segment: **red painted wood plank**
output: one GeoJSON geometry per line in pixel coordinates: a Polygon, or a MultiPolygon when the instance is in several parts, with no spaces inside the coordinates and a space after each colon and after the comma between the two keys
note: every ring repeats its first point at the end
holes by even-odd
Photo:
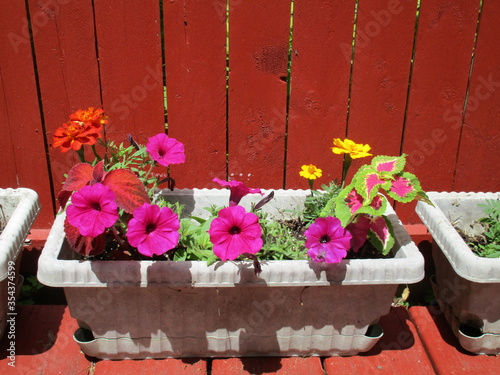
{"type": "MultiPolygon", "coordinates": [[[[456,106],[461,109],[464,103],[473,48],[479,5],[479,1],[460,0],[451,2],[438,2],[426,1],[421,4],[415,55],[404,137],[403,152],[408,154],[406,169],[419,177],[424,190],[451,190],[453,180],[460,130],[454,126],[452,112],[456,106]]],[[[404,218],[411,217],[411,222],[417,222],[418,218],[413,213],[413,206],[400,205],[396,211],[404,218]]]]}
{"type": "MultiPolygon", "coordinates": [[[[30,0],[29,4],[33,30],[33,37],[37,61],[37,66],[46,132],[47,142],[51,145],[54,132],[64,123],[68,121],[69,115],[79,109],[101,106],[98,68],[95,47],[95,41],[92,2],[88,0],[80,0],[61,2],[50,0],[30,0]]],[[[64,180],[64,176],[78,160],[74,152],[63,153],[58,149],[49,148],[50,164],[55,193],[57,195],[64,180]]]]}
{"type": "Polygon", "coordinates": [[[108,137],[119,143],[127,141],[127,134],[132,134],[139,143],[147,143],[147,138],[164,131],[163,69],[162,64],[160,32],[160,11],[158,2],[144,2],[139,5],[133,2],[125,2],[118,0],[95,0],[94,3],[97,38],[99,45],[98,49],[103,105],[110,118],[107,130],[108,137]]]}
{"type": "MultiPolygon", "coordinates": [[[[3,374],[88,374],[92,364],[81,351],[79,347],[73,339],[73,333],[78,327],[76,321],[71,317],[68,309],[64,305],[54,306],[47,305],[43,306],[28,305],[26,306],[17,306],[14,327],[15,338],[10,339],[8,330],[0,342],[0,366],[3,374]],[[14,358],[9,358],[12,348],[15,353],[14,358]],[[8,365],[14,360],[15,368],[8,365]]],[[[9,331],[11,326],[9,322],[9,331]]]]}
{"type": "Polygon", "coordinates": [[[349,91],[351,49],[354,14],[354,3],[334,0],[318,2],[294,2],[294,15],[290,102],[287,147],[286,187],[307,189],[308,185],[304,178],[299,176],[300,167],[305,164],[313,164],[323,170],[323,176],[317,183],[326,183],[341,176],[342,158],[333,154],[331,150],[333,138],[344,138],[346,131],[346,121],[349,91]]]}
{"type": "Polygon", "coordinates": [[[176,181],[178,187],[206,187],[215,184],[210,181],[215,177],[226,180],[226,27],[225,23],[226,0],[217,0],[214,2],[182,1],[172,1],[163,3],[164,17],[164,29],[168,115],[168,134],[184,143],[186,151],[186,163],[182,165],[172,165],[171,170],[172,176],[176,181]]]}
{"type": "Polygon", "coordinates": [[[297,357],[289,358],[242,358],[220,359],[214,359],[212,363],[212,375],[239,374],[243,375],[246,374],[295,374],[322,375],[324,374],[320,358],[318,357],[303,358],[297,357]]]}
{"type": "Polygon", "coordinates": [[[427,356],[414,324],[410,321],[408,311],[403,307],[392,308],[389,314],[381,318],[379,324],[384,330],[384,335],[379,342],[375,345],[373,349],[366,353],[350,357],[333,357],[325,359],[324,366],[327,374],[331,375],[336,374],[348,374],[353,375],[360,374],[392,374],[396,375],[403,374],[434,374],[433,367],[427,356]]]}
{"type": "Polygon", "coordinates": [[[133,360],[113,361],[100,361],[96,363],[93,375],[119,374],[122,375],[135,375],[139,374],[144,375],[171,374],[202,375],[207,373],[207,364],[206,360],[198,359],[168,359],[156,360],[148,359],[137,361],[133,360]]]}
{"type": "Polygon", "coordinates": [[[449,327],[444,316],[438,308],[428,307],[413,307],[408,310],[425,347],[430,359],[433,364],[437,374],[447,375],[470,374],[492,374],[497,373],[500,366],[500,357],[496,356],[481,356],[469,354],[462,349],[453,333],[449,327]]]}
{"type": "MultiPolygon", "coordinates": [[[[378,0],[374,1],[359,1],[350,104],[350,111],[347,136],[357,143],[369,144],[372,148],[373,155],[399,155],[402,136],[413,43],[416,14],[416,2],[412,0],[396,1],[378,0]]],[[[353,169],[367,162],[366,158],[353,161],[353,169]]]]}
{"type": "Polygon", "coordinates": [[[449,3],[424,2],[421,4],[416,48],[404,142],[404,152],[409,153],[408,166],[419,175],[424,185],[429,185],[428,190],[438,190],[451,188],[459,131],[449,119],[450,111],[456,106],[463,107],[469,72],[478,12],[479,1],[475,2],[462,0],[449,3]],[[434,178],[437,171],[440,175],[439,179],[434,178]]]}
{"type": "MultiPolygon", "coordinates": [[[[499,159],[494,156],[495,150],[500,150],[500,89],[500,51],[498,47],[498,36],[500,32],[500,6],[499,2],[486,1],[483,6],[477,46],[474,61],[473,73],[471,79],[465,119],[463,126],[455,178],[453,188],[457,191],[500,191],[500,166],[499,159]]],[[[461,112],[454,109],[453,113],[455,117],[452,127],[461,126],[461,112]]]]}
{"type": "Polygon", "coordinates": [[[52,195],[50,190],[48,166],[45,156],[44,137],[38,100],[31,47],[29,39],[27,14],[24,2],[13,1],[4,3],[0,15],[0,122],[0,147],[4,156],[0,176],[0,187],[5,188],[27,187],[37,191],[43,208],[33,227],[39,228],[48,227],[53,219],[52,195]]]}
{"type": "Polygon", "coordinates": [[[229,177],[247,183],[250,187],[261,188],[283,188],[284,149],[286,98],[286,85],[290,13],[290,0],[278,0],[274,1],[260,0],[245,2],[238,0],[231,0],[229,4],[230,10],[229,23],[229,65],[230,69],[229,82],[229,177]]]}

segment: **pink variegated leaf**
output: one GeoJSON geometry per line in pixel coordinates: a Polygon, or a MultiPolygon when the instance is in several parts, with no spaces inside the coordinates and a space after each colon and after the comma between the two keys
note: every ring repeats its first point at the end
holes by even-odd
{"type": "Polygon", "coordinates": [[[338,195],[335,202],[335,215],[341,222],[342,226],[346,226],[359,209],[363,206],[363,198],[356,190],[352,184],[345,187],[338,195]]]}
{"type": "Polygon", "coordinates": [[[381,176],[391,176],[401,172],[405,166],[406,160],[405,161],[406,155],[404,154],[400,156],[388,156],[382,155],[374,157],[372,161],[371,165],[377,173],[381,176]]]}
{"type": "Polygon", "coordinates": [[[141,206],[145,203],[150,203],[150,200],[143,184],[137,176],[131,171],[124,169],[117,169],[111,171],[106,174],[102,183],[103,184],[108,187],[115,193],[118,206],[126,211],[126,212],[131,213],[137,208],[141,206]]]}
{"type": "Polygon", "coordinates": [[[421,190],[420,184],[416,176],[408,172],[404,172],[399,175],[395,176],[390,187],[391,188],[387,190],[387,194],[392,198],[400,202],[409,202],[413,200],[421,190]]]}
{"type": "Polygon", "coordinates": [[[77,164],[69,171],[68,176],[63,186],[63,190],[72,191],[76,191],[89,184],[93,179],[93,168],[90,164],[84,163],[77,164]]]}
{"type": "Polygon", "coordinates": [[[371,220],[369,216],[365,215],[358,215],[354,221],[347,225],[346,229],[350,232],[352,236],[351,243],[351,247],[354,252],[359,252],[358,251],[363,245],[366,241],[370,228],[371,224],[371,220]]]}
{"type": "Polygon", "coordinates": [[[391,222],[384,216],[378,216],[371,219],[370,228],[368,235],[368,238],[374,247],[382,253],[383,255],[387,255],[393,247],[395,242],[393,230],[391,222]]]}
{"type": "Polygon", "coordinates": [[[353,177],[353,183],[355,187],[358,192],[364,199],[364,205],[367,206],[371,202],[372,198],[376,196],[378,192],[380,187],[386,182],[372,167],[368,165],[363,165],[353,177]]]}
{"type": "Polygon", "coordinates": [[[372,200],[368,206],[364,206],[360,208],[357,212],[359,214],[363,213],[366,214],[377,216],[383,215],[385,212],[387,208],[388,202],[384,195],[376,195],[372,200]]]}

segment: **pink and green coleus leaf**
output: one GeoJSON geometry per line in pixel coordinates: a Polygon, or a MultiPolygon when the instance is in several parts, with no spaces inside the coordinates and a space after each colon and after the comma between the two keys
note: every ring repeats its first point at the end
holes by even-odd
{"type": "Polygon", "coordinates": [[[393,229],[391,222],[384,216],[379,216],[371,218],[371,222],[370,229],[368,234],[368,238],[372,245],[384,255],[387,255],[395,244],[395,241],[393,229]]]}
{"type": "Polygon", "coordinates": [[[387,208],[388,203],[386,197],[382,195],[379,194],[373,198],[369,204],[369,205],[365,206],[365,205],[358,209],[357,214],[361,214],[362,213],[377,216],[383,215],[385,212],[387,208]]]}
{"type": "Polygon", "coordinates": [[[338,195],[336,199],[335,206],[335,215],[341,222],[342,226],[346,226],[350,222],[352,218],[363,205],[364,200],[362,196],[357,192],[353,184],[350,184],[343,189],[338,195]]]}
{"type": "Polygon", "coordinates": [[[359,215],[345,228],[352,234],[351,243],[351,247],[354,252],[358,252],[358,251],[363,245],[366,242],[369,230],[370,230],[371,220],[369,216],[365,215],[359,215]]]}
{"type": "Polygon", "coordinates": [[[376,196],[378,192],[380,187],[386,182],[371,166],[365,165],[360,168],[353,178],[353,182],[354,186],[357,191],[365,200],[364,205],[368,205],[372,198],[376,196]]]}
{"type": "Polygon", "coordinates": [[[408,172],[404,172],[399,175],[395,176],[394,179],[390,185],[386,190],[388,195],[397,201],[405,203],[413,200],[421,190],[420,184],[418,178],[414,175],[408,172]]]}
{"type": "Polygon", "coordinates": [[[362,214],[357,216],[353,222],[349,224],[346,228],[352,235],[351,246],[354,252],[357,252],[364,244],[368,240],[379,251],[385,256],[391,250],[395,243],[392,225],[388,219],[384,216],[374,216],[362,214]]]}
{"type": "Polygon", "coordinates": [[[404,154],[400,156],[388,156],[382,155],[374,157],[372,161],[371,165],[376,172],[381,176],[391,176],[401,172],[405,166],[406,160],[406,155],[404,154]]]}

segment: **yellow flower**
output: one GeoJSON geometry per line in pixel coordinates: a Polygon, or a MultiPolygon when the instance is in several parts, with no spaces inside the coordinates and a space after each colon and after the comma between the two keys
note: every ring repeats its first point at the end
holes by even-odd
{"type": "Polygon", "coordinates": [[[303,177],[312,180],[318,178],[322,176],[322,170],[311,164],[309,165],[303,165],[301,168],[303,169],[298,173],[303,177]]]}
{"type": "Polygon", "coordinates": [[[360,158],[372,155],[368,152],[372,148],[367,144],[365,145],[361,144],[357,144],[347,138],[342,142],[338,137],[333,140],[335,147],[332,148],[333,153],[337,154],[341,154],[345,153],[350,155],[352,159],[360,158]]]}

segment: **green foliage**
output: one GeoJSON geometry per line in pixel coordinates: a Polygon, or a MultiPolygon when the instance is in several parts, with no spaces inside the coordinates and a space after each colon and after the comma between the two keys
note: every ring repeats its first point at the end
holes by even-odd
{"type": "Polygon", "coordinates": [[[260,211],[257,213],[263,232],[264,245],[258,254],[259,260],[298,260],[307,258],[307,252],[303,242],[305,238],[303,235],[305,224],[300,218],[286,221],[284,220],[272,221],[268,219],[266,214],[260,211]]]}
{"type": "Polygon", "coordinates": [[[38,280],[35,275],[31,275],[26,278],[23,284],[21,289],[21,293],[19,299],[17,303],[21,305],[31,305],[35,304],[35,297],[39,290],[44,287],[38,280]]]}
{"type": "Polygon", "coordinates": [[[329,183],[329,185],[321,185],[322,191],[314,190],[312,191],[312,195],[307,197],[305,201],[303,212],[301,213],[302,210],[298,210],[298,217],[302,216],[303,221],[307,224],[312,223],[317,217],[325,217],[329,215],[334,215],[335,205],[335,200],[342,188],[334,181],[329,183]]]}
{"type": "Polygon", "coordinates": [[[478,256],[490,258],[500,258],[500,199],[495,200],[489,199],[484,204],[478,205],[484,209],[483,212],[487,215],[479,220],[485,229],[484,233],[478,242],[469,244],[478,256]]]}

